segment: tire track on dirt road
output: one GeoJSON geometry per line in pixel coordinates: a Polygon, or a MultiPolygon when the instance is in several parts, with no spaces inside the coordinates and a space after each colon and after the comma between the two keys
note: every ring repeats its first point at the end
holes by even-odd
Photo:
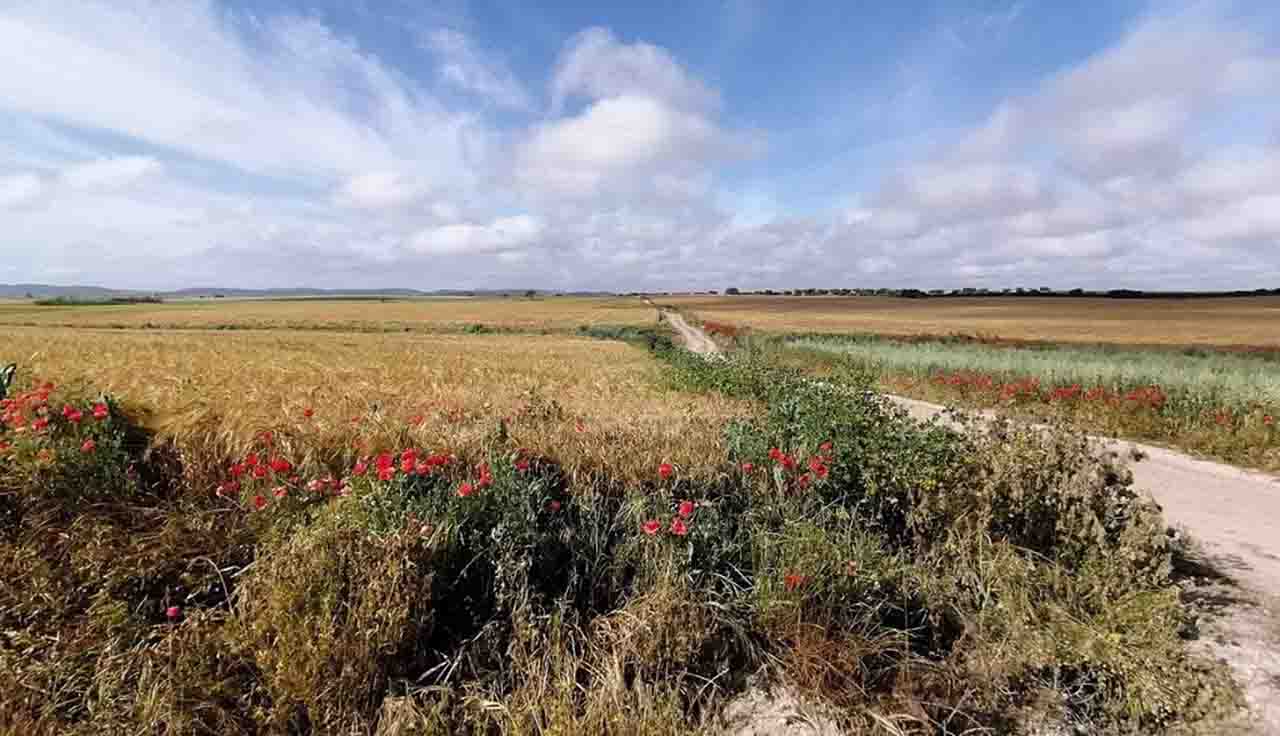
{"type": "MultiPolygon", "coordinates": [[[[1243,687],[1252,717],[1238,732],[1280,736],[1280,477],[1190,457],[1168,449],[1106,437],[1091,437],[1100,452],[1114,451],[1123,457],[1141,457],[1130,465],[1135,487],[1154,496],[1171,526],[1186,529],[1201,548],[1196,564],[1200,577],[1190,595],[1219,600],[1222,606],[1204,626],[1199,644],[1211,656],[1227,663],[1243,687]]],[[[719,344],[677,312],[653,305],[691,351],[705,356],[720,353],[719,344]]],[[[946,407],[899,396],[885,395],[919,421],[946,420],[946,407]]],[[[996,419],[994,412],[980,412],[979,416],[996,419]]]]}

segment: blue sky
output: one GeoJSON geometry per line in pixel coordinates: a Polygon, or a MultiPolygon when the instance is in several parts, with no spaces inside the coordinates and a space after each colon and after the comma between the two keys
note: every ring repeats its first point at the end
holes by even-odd
{"type": "Polygon", "coordinates": [[[959,0],[907,3],[704,0],[642,3],[367,0],[340,2],[2,0],[0,9],[0,282],[98,283],[128,288],[312,286],[509,287],[644,289],[810,286],[1256,288],[1280,284],[1280,9],[1267,2],[959,0]]]}

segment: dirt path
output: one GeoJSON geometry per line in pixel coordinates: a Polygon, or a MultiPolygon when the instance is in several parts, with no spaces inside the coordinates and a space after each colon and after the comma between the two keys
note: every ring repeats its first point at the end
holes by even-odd
{"type": "MultiPolygon", "coordinates": [[[[1252,716],[1236,732],[1280,736],[1280,478],[1198,459],[1171,450],[1111,438],[1095,437],[1101,452],[1110,448],[1130,457],[1135,450],[1141,459],[1131,464],[1136,488],[1149,492],[1162,507],[1169,525],[1186,530],[1202,550],[1195,562],[1200,574],[1187,584],[1189,595],[1216,601],[1218,605],[1204,626],[1199,644],[1213,656],[1228,663],[1244,689],[1252,716]]],[[[677,312],[659,310],[690,350],[700,354],[719,353],[719,346],[699,328],[692,326],[677,312]]],[[[915,418],[926,422],[940,415],[945,407],[904,397],[889,396],[915,418]]]]}
{"type": "Polygon", "coordinates": [[[686,348],[695,353],[703,355],[715,354],[721,352],[719,347],[702,329],[691,326],[680,313],[674,311],[660,310],[663,317],[680,336],[686,348]]]}

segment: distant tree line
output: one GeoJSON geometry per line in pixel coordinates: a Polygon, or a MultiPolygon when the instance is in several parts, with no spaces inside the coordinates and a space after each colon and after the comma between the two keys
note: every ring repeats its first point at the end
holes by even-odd
{"type": "Polygon", "coordinates": [[[1039,297],[1141,298],[1203,298],[1259,296],[1280,296],[1280,288],[1268,289],[1204,292],[1182,291],[1148,291],[1128,289],[1098,290],[1087,290],[1080,288],[1065,290],[1055,290],[1048,287],[1029,288],[1021,287],[996,289],[974,288],[924,290],[913,288],[826,288],[742,290],[736,287],[725,288],[725,295],[806,296],[888,296],[906,298],[1003,297],[1039,297]]]}

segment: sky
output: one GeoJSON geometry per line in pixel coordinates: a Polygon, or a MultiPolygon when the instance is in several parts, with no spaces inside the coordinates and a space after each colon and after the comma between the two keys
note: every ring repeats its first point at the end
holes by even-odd
{"type": "Polygon", "coordinates": [[[637,290],[900,287],[1247,289],[1280,287],[1280,4],[1269,2],[943,0],[894,2],[779,0],[526,1],[518,0],[162,0],[0,0],[0,280],[158,290],[187,287],[510,288],[637,290]]]}

